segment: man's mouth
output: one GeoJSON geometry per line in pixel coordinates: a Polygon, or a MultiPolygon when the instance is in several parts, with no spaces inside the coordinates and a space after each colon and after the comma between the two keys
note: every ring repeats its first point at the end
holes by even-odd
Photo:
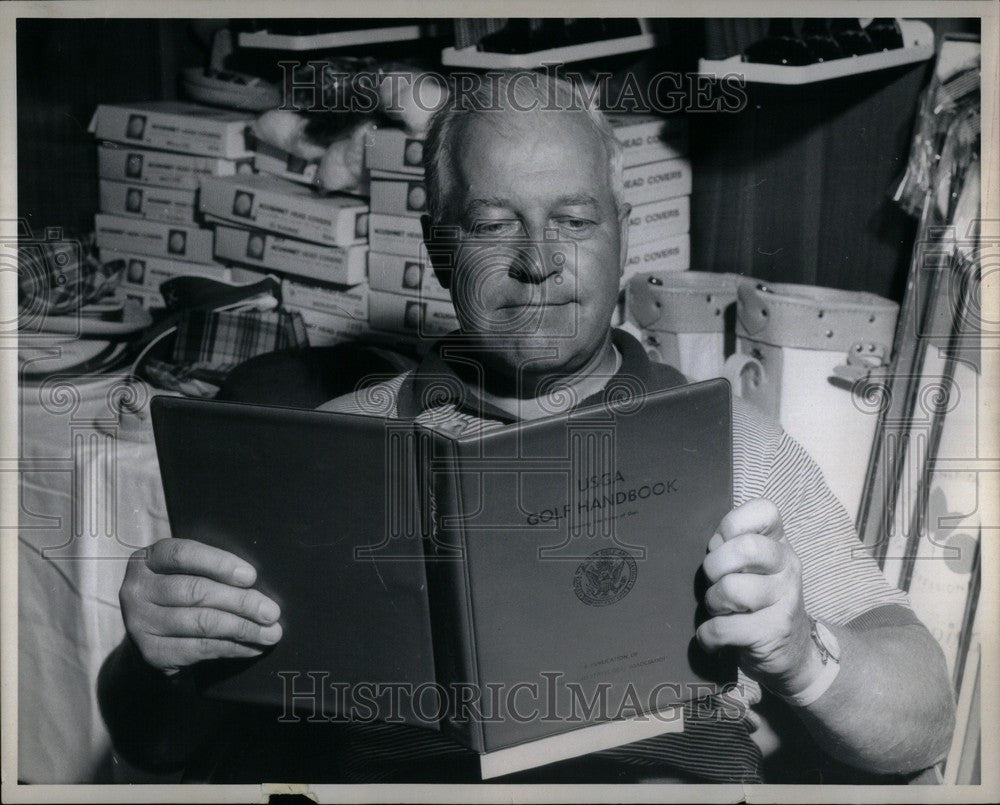
{"type": "Polygon", "coordinates": [[[498,309],[514,309],[518,310],[523,309],[544,309],[567,306],[575,303],[577,300],[571,299],[557,302],[549,300],[538,301],[512,302],[501,305],[498,309]]]}

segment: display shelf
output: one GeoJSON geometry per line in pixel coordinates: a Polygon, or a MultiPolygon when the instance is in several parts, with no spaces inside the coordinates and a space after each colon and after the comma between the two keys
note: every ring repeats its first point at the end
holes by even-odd
{"type": "Polygon", "coordinates": [[[443,65],[450,66],[489,69],[532,69],[540,67],[547,63],[566,63],[583,61],[650,49],[655,45],[655,36],[649,32],[636,35],[520,54],[506,54],[480,51],[474,46],[462,49],[448,48],[443,49],[441,57],[443,65]]]}
{"type": "Polygon", "coordinates": [[[826,62],[803,66],[788,66],[743,62],[740,55],[721,60],[699,59],[699,73],[715,77],[726,75],[741,75],[747,83],[786,85],[802,85],[881,70],[930,59],[935,53],[934,35],[930,26],[920,20],[899,20],[900,27],[904,41],[904,47],[867,55],[842,58],[826,62]]]}
{"type": "Polygon", "coordinates": [[[275,34],[265,30],[239,33],[238,42],[241,47],[252,48],[299,51],[323,50],[363,45],[416,40],[420,38],[421,30],[419,25],[396,26],[337,32],[330,32],[311,35],[295,35],[275,34]]]}

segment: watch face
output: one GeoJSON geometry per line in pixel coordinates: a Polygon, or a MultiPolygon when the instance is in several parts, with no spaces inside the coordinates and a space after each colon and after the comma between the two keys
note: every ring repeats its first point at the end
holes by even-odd
{"type": "Polygon", "coordinates": [[[817,638],[823,645],[830,657],[836,662],[840,663],[840,650],[839,641],[830,629],[822,622],[816,621],[814,628],[817,638]]]}

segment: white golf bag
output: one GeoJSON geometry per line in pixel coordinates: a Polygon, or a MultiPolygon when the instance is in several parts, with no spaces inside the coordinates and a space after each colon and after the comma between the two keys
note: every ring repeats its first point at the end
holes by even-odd
{"type": "Polygon", "coordinates": [[[732,352],[737,282],[740,275],[689,271],[678,272],[663,271],[637,275],[630,279],[626,288],[626,326],[630,323],[638,328],[632,332],[638,337],[652,359],[675,367],[691,380],[696,381],[722,376],[726,353],[727,329],[732,352]]]}
{"type": "Polygon", "coordinates": [[[856,383],[872,371],[888,364],[899,306],[874,294],[795,284],[770,284],[744,278],[737,288],[736,352],[726,360],[725,373],[734,391],[776,418],[819,464],[829,485],[853,518],[857,514],[873,441],[879,413],[856,397],[856,383]]]}

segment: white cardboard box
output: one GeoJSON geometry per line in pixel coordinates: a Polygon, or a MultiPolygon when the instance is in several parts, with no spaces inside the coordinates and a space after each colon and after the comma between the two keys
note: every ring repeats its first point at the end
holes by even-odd
{"type": "Polygon", "coordinates": [[[247,147],[245,130],[255,118],[253,114],[176,101],[154,101],[132,104],[100,104],[88,128],[99,139],[163,150],[236,159],[252,157],[252,153],[247,147]]]}
{"type": "Polygon", "coordinates": [[[179,276],[198,276],[230,282],[232,278],[229,269],[220,265],[205,265],[124,252],[108,249],[101,249],[100,254],[101,265],[120,260],[126,263],[122,277],[122,287],[135,290],[159,291],[161,283],[179,276]]]}
{"type": "Polygon", "coordinates": [[[623,171],[624,185],[624,200],[632,205],[636,206],[683,195],[690,195],[692,188],[692,176],[690,162],[685,158],[674,159],[627,168],[623,171]]]}
{"type": "Polygon", "coordinates": [[[313,185],[319,165],[318,161],[308,162],[303,159],[263,141],[258,140],[255,144],[254,166],[259,171],[278,176],[290,181],[309,186],[313,185]]]}
{"type": "Polygon", "coordinates": [[[368,232],[368,205],[358,197],[345,195],[319,196],[306,186],[264,174],[250,176],[208,177],[203,180],[200,195],[200,207],[202,212],[240,225],[263,229],[294,238],[332,246],[347,246],[365,242],[368,232]]]}
{"type": "Polygon", "coordinates": [[[361,244],[342,248],[316,244],[305,241],[282,237],[260,230],[250,230],[233,226],[218,224],[215,228],[215,256],[219,258],[306,278],[345,285],[355,285],[365,281],[368,246],[361,244]]]}
{"type": "Polygon", "coordinates": [[[102,212],[117,215],[142,218],[190,226],[197,225],[197,190],[153,186],[101,179],[99,183],[99,207],[102,212]]]}
{"type": "Polygon", "coordinates": [[[369,324],[375,329],[407,333],[424,337],[438,337],[459,328],[453,307],[450,302],[412,298],[392,293],[371,290],[369,294],[369,324]]]}
{"type": "Polygon", "coordinates": [[[366,321],[368,317],[368,285],[364,283],[350,287],[337,288],[314,285],[284,279],[281,284],[283,305],[293,309],[305,309],[355,320],[366,321]]]}
{"type": "Polygon", "coordinates": [[[232,279],[235,284],[252,284],[260,281],[269,276],[274,276],[280,283],[281,277],[265,270],[250,269],[243,266],[233,266],[229,267],[232,279]]]}
{"type": "Polygon", "coordinates": [[[422,178],[394,179],[379,178],[372,176],[370,184],[370,204],[372,213],[418,217],[427,212],[427,196],[425,183],[422,178]]]}
{"type": "Polygon", "coordinates": [[[371,331],[367,319],[357,320],[304,308],[289,307],[290,310],[296,310],[301,313],[306,329],[307,336],[310,346],[328,346],[350,340],[356,340],[367,335],[371,331]]]}
{"type": "Polygon", "coordinates": [[[430,264],[417,258],[374,252],[368,254],[368,277],[371,290],[400,294],[412,297],[450,301],[450,294],[437,280],[430,264]]]}
{"type": "Polygon", "coordinates": [[[390,128],[378,128],[366,147],[366,166],[373,171],[386,171],[394,173],[420,176],[424,175],[423,158],[424,143],[422,138],[413,137],[403,130],[390,128]]]}
{"type": "Polygon", "coordinates": [[[162,295],[159,291],[141,287],[128,286],[124,284],[115,290],[115,296],[123,300],[136,302],[143,308],[148,310],[163,309],[167,306],[162,295]]]}
{"type": "Polygon", "coordinates": [[[623,166],[629,167],[686,156],[688,150],[688,130],[686,120],[676,117],[664,117],[651,114],[609,113],[606,117],[623,149],[623,166]]]}
{"type": "Polygon", "coordinates": [[[369,220],[369,245],[371,251],[404,256],[427,261],[428,257],[423,242],[423,233],[420,218],[372,213],[369,220]]]}
{"type": "Polygon", "coordinates": [[[143,254],[190,262],[209,264],[214,263],[213,252],[213,235],[212,230],[136,218],[98,213],[95,217],[96,245],[102,250],[107,249],[129,253],[143,254]]]}
{"type": "Polygon", "coordinates": [[[628,237],[630,246],[642,244],[664,237],[688,232],[690,227],[690,196],[680,196],[633,207],[629,217],[628,237]]]}
{"type": "Polygon", "coordinates": [[[224,176],[252,172],[254,163],[250,159],[234,160],[129,147],[114,143],[101,143],[98,148],[98,177],[105,179],[181,189],[197,190],[201,178],[205,176],[224,176]]]}
{"type": "Polygon", "coordinates": [[[419,175],[390,171],[374,169],[369,169],[368,172],[370,179],[380,179],[396,181],[425,181],[423,174],[419,175]]]}
{"type": "Polygon", "coordinates": [[[686,233],[634,246],[630,245],[624,273],[621,282],[622,288],[634,274],[656,271],[688,270],[690,266],[690,236],[686,233]]]}

